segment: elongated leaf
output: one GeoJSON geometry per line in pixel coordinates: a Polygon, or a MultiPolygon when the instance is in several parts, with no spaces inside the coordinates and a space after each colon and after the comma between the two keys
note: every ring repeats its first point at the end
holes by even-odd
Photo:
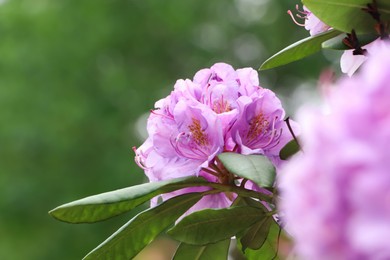
{"type": "Polygon", "coordinates": [[[262,187],[272,187],[274,183],[275,177],[275,170],[273,164],[269,160],[269,159],[262,155],[245,155],[234,153],[221,153],[218,157],[228,171],[236,175],[253,181],[257,184],[262,187]]]}
{"type": "Polygon", "coordinates": [[[168,231],[168,234],[179,241],[193,245],[204,245],[209,243],[213,243],[230,238],[239,232],[244,230],[263,217],[264,211],[258,208],[246,206],[239,206],[241,207],[236,207],[220,209],[207,209],[193,213],[181,220],[178,224],[168,231]]]}
{"type": "MultiPolygon", "coordinates": [[[[350,33],[354,29],[358,33],[366,33],[375,32],[374,26],[376,22],[368,13],[363,11],[362,8],[368,7],[365,5],[373,2],[370,0],[302,0],[303,4],[322,21],[326,24],[337,30],[350,33]]],[[[386,0],[377,0],[378,8],[381,15],[381,18],[383,22],[389,21],[390,15],[390,1],[386,0]]]]}
{"type": "Polygon", "coordinates": [[[261,66],[259,70],[264,70],[274,68],[280,66],[299,60],[315,53],[322,49],[321,44],[325,41],[330,39],[342,33],[335,30],[329,30],[329,31],[306,38],[299,41],[285,48],[274,55],[264,62],[261,66]]]}
{"type": "Polygon", "coordinates": [[[164,202],[156,207],[147,210],[139,214],[132,219],[86,256],[84,259],[131,259],[136,255],[147,245],[163,231],[170,226],[183,214],[198,201],[204,195],[201,193],[191,193],[179,196],[178,196],[164,202]]]}
{"type": "Polygon", "coordinates": [[[297,153],[300,149],[300,147],[296,140],[293,139],[285,145],[280,151],[279,155],[282,160],[286,160],[293,155],[297,153]]]}
{"type": "Polygon", "coordinates": [[[230,242],[232,240],[228,239],[212,244],[202,246],[190,245],[182,243],[179,246],[172,260],[211,260],[209,259],[216,260],[224,260],[228,259],[228,254],[230,242]]]}
{"type": "Polygon", "coordinates": [[[240,241],[242,245],[242,250],[245,251],[247,247],[248,248],[256,250],[262,247],[268,236],[270,227],[273,221],[272,217],[266,217],[265,215],[264,219],[261,220],[257,222],[251,227],[249,229],[246,233],[240,240],[240,241]]]}
{"type": "Polygon", "coordinates": [[[92,196],[62,205],[49,212],[50,215],[59,220],[70,223],[91,223],[108,219],[128,211],[141,204],[160,194],[184,188],[190,186],[197,186],[206,181],[202,178],[191,177],[189,178],[181,178],[158,182],[142,184],[126,188],[100,194],[92,196]]]}

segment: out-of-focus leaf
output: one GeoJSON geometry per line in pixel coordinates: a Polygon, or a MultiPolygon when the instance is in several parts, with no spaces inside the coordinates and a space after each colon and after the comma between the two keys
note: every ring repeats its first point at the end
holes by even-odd
{"type": "Polygon", "coordinates": [[[147,245],[163,231],[170,226],[202,197],[203,193],[190,193],[180,196],[174,197],[153,208],[151,208],[139,214],[132,219],[86,256],[84,259],[131,259],[135,256],[147,245]]]}
{"type": "MultiPolygon", "coordinates": [[[[341,50],[345,50],[350,49],[348,46],[343,43],[343,39],[347,36],[344,33],[322,43],[322,48],[327,49],[341,50]]],[[[378,38],[378,34],[364,34],[360,35],[357,35],[357,37],[361,46],[363,46],[373,41],[378,38]]]]}
{"type": "Polygon", "coordinates": [[[160,194],[191,186],[197,186],[206,181],[203,178],[192,177],[188,178],[181,178],[158,182],[147,183],[126,188],[100,194],[92,196],[62,205],[50,211],[49,214],[59,220],[70,223],[91,223],[101,221],[118,215],[126,212],[143,203],[160,194]]]}
{"type": "Polygon", "coordinates": [[[263,217],[265,218],[257,222],[252,226],[251,226],[245,234],[240,240],[240,241],[242,245],[242,250],[245,251],[247,247],[248,248],[256,250],[260,248],[263,245],[267,238],[269,231],[271,225],[273,220],[272,217],[263,217]]]}
{"type": "MultiPolygon", "coordinates": [[[[362,8],[366,8],[366,5],[373,2],[370,0],[302,0],[303,4],[322,21],[326,24],[337,30],[350,33],[354,29],[356,33],[371,33],[375,32],[374,26],[376,22],[368,13],[362,10],[362,8]]],[[[382,21],[386,22],[390,20],[390,1],[386,0],[376,0],[379,12],[380,12],[382,21]]]]}
{"type": "Polygon", "coordinates": [[[300,150],[300,146],[299,145],[295,139],[293,139],[285,145],[280,151],[279,155],[282,160],[286,160],[290,157],[295,154],[300,150]]]}
{"type": "Polygon", "coordinates": [[[264,211],[258,208],[246,206],[240,206],[238,207],[220,209],[207,209],[193,213],[181,220],[181,221],[168,231],[168,234],[177,240],[192,245],[205,245],[209,243],[213,243],[230,238],[239,232],[247,228],[264,216],[264,211]]]}
{"type": "Polygon", "coordinates": [[[269,159],[262,155],[245,155],[234,153],[223,153],[217,156],[228,171],[236,175],[253,181],[261,187],[272,187],[274,183],[275,177],[275,170],[273,164],[269,160],[269,159]]]}
{"type": "Polygon", "coordinates": [[[216,260],[224,260],[228,259],[228,254],[230,242],[232,240],[228,239],[216,243],[204,245],[205,246],[190,245],[183,243],[180,244],[172,260],[211,260],[209,259],[216,260]]]}
{"type": "Polygon", "coordinates": [[[265,61],[258,70],[264,70],[273,68],[277,67],[296,61],[313,54],[317,52],[322,48],[321,44],[325,41],[330,39],[342,33],[335,30],[331,30],[303,39],[285,48],[274,55],[265,61]]]}

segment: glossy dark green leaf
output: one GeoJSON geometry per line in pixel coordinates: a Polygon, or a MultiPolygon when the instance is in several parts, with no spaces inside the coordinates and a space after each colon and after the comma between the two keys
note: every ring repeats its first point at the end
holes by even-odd
{"type": "Polygon", "coordinates": [[[86,256],[84,259],[131,259],[135,256],[147,245],[161,233],[174,223],[174,222],[199,200],[204,195],[201,193],[190,193],[172,198],[153,208],[151,208],[139,214],[132,219],[86,256]]]}
{"type": "MultiPolygon", "coordinates": [[[[302,0],[303,4],[322,21],[326,24],[337,30],[350,33],[354,29],[358,33],[366,33],[375,32],[374,26],[376,22],[368,13],[363,11],[362,8],[365,8],[367,3],[372,3],[372,0],[302,0]]],[[[382,21],[386,22],[390,20],[390,1],[386,0],[376,0],[382,21]]]]}
{"type": "Polygon", "coordinates": [[[321,44],[325,41],[330,39],[342,33],[335,30],[329,30],[329,31],[312,36],[301,40],[285,48],[274,55],[265,61],[261,66],[259,70],[264,70],[273,68],[277,67],[296,61],[313,54],[317,52],[322,48],[321,44]]]}
{"type": "Polygon", "coordinates": [[[254,199],[246,197],[247,198],[243,198],[241,205],[245,205],[253,207],[256,207],[264,211],[264,212],[268,212],[269,211],[263,204],[264,202],[254,199]]]}
{"type": "MultiPolygon", "coordinates": [[[[341,35],[335,37],[322,43],[322,48],[327,49],[341,50],[345,50],[350,49],[348,46],[343,43],[343,39],[347,36],[345,34],[341,34],[341,35]]],[[[363,46],[373,41],[378,38],[378,34],[364,34],[360,35],[357,35],[357,37],[361,46],[363,46]]]]}
{"type": "Polygon", "coordinates": [[[228,259],[229,246],[231,240],[227,239],[216,243],[204,245],[205,246],[190,245],[183,243],[180,244],[174,255],[173,260],[211,260],[209,259],[216,260],[224,260],[228,259]]]}
{"type": "MultiPolygon", "coordinates": [[[[269,259],[279,259],[277,255],[278,255],[278,244],[280,233],[280,228],[278,224],[271,218],[271,222],[269,230],[268,235],[265,241],[262,245],[260,249],[255,250],[248,248],[245,251],[245,256],[248,260],[269,259]]],[[[238,243],[239,247],[243,248],[242,247],[241,243],[238,243]]]]}
{"type": "Polygon", "coordinates": [[[253,181],[257,184],[262,187],[272,187],[274,183],[275,177],[275,170],[273,164],[269,160],[269,159],[262,155],[245,155],[234,153],[223,153],[217,156],[228,171],[236,175],[253,181]]]}
{"type": "Polygon", "coordinates": [[[262,247],[268,236],[269,230],[273,220],[272,217],[263,216],[265,218],[257,222],[252,226],[251,226],[245,234],[245,235],[241,237],[240,241],[242,245],[242,250],[244,251],[248,248],[256,250],[262,247]]]}
{"type": "Polygon", "coordinates": [[[245,206],[239,206],[241,207],[236,207],[220,209],[207,209],[193,213],[183,219],[171,229],[167,233],[177,240],[192,245],[204,245],[209,243],[213,243],[230,238],[239,232],[244,230],[263,217],[264,211],[258,208],[245,206]]]}
{"type": "Polygon", "coordinates": [[[300,149],[300,147],[296,140],[293,139],[285,145],[280,151],[279,155],[282,160],[286,160],[293,155],[297,153],[300,149]]]}
{"type": "Polygon", "coordinates": [[[126,188],[100,194],[92,196],[62,205],[49,212],[50,215],[59,220],[70,223],[91,223],[104,220],[126,212],[160,194],[184,188],[190,186],[197,186],[206,181],[202,178],[191,177],[189,178],[181,178],[158,182],[147,183],[126,188]]]}

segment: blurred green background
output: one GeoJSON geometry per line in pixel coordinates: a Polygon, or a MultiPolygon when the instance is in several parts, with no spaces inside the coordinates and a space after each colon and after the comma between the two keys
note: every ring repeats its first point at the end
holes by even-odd
{"type": "MultiPolygon", "coordinates": [[[[135,212],[101,223],[90,225],[70,225],[53,220],[46,212],[58,205],[90,195],[138,184],[146,180],[133,160],[132,147],[140,145],[145,137],[144,115],[153,107],[155,101],[167,95],[178,78],[191,78],[196,71],[219,61],[227,62],[236,67],[258,67],[264,60],[284,47],[308,35],[304,29],[297,27],[286,13],[287,9],[294,9],[298,1],[284,0],[213,0],[93,0],[0,0],[0,248],[0,259],[80,259],[128,220],[135,212]]],[[[259,78],[263,87],[274,89],[286,100],[288,111],[293,97],[292,90],[297,89],[305,81],[317,78],[323,66],[329,63],[321,53],[299,62],[263,73],[259,78]]]]}

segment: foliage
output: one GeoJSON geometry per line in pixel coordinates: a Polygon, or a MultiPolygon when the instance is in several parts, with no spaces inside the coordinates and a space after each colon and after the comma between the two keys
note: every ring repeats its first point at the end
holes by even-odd
{"type": "MultiPolygon", "coordinates": [[[[7,239],[0,245],[0,259],[77,259],[120,225],[146,207],[141,205],[130,213],[96,225],[72,227],[57,224],[46,216],[46,211],[63,202],[109,190],[135,185],[143,181],[142,173],[132,162],[130,147],[140,142],[134,126],[140,115],[152,107],[154,102],[166,93],[178,75],[188,75],[207,64],[223,60],[242,66],[258,67],[258,63],[285,46],[287,40],[292,42],[305,36],[305,32],[296,30],[283,10],[292,8],[291,0],[260,2],[267,3],[250,6],[249,1],[150,1],[76,1],[15,0],[0,2],[1,59],[0,96],[0,163],[2,170],[0,185],[3,195],[0,200],[0,228],[7,239]]],[[[296,78],[315,78],[327,61],[316,56],[292,65],[265,71],[260,80],[269,83],[268,87],[291,93],[296,78]]],[[[341,7],[335,4],[325,9],[339,16],[320,16],[324,6],[323,1],[305,1],[321,19],[328,21],[339,31],[348,32],[356,23],[363,33],[369,28],[360,22],[362,16],[355,7],[341,7]],[[340,16],[352,10],[357,15],[352,25],[340,16]]],[[[176,258],[191,252],[206,260],[214,252],[226,252],[229,240],[205,246],[180,245],[176,258]]],[[[258,196],[239,187],[235,191],[243,197],[258,196]]],[[[378,1],[387,18],[389,8],[387,1],[378,1]]],[[[326,45],[327,41],[322,43],[323,48],[333,47],[343,39],[343,35],[334,43],[326,45]]],[[[149,193],[134,205],[148,200],[158,193],[149,193]]],[[[306,51],[294,53],[296,57],[305,57],[314,50],[306,51]]],[[[227,187],[207,187],[213,189],[227,191],[227,187]]],[[[123,211],[131,210],[125,199],[123,211]]],[[[275,65],[288,64],[288,57],[275,65]]],[[[71,217],[84,216],[82,210],[71,217]]],[[[259,230],[263,226],[257,222],[259,230]]]]}
{"type": "MultiPolygon", "coordinates": [[[[0,243],[0,259],[79,259],[146,206],[142,205],[131,212],[94,225],[69,226],[58,222],[47,215],[47,211],[63,203],[107,191],[139,184],[144,181],[144,175],[133,162],[131,147],[141,143],[137,128],[145,129],[137,120],[153,106],[154,102],[168,93],[178,76],[187,77],[200,68],[218,61],[227,61],[237,65],[257,67],[261,59],[282,47],[284,43],[283,35],[292,31],[294,27],[288,16],[264,10],[286,10],[291,1],[271,1],[266,5],[247,7],[248,1],[201,0],[143,1],[30,0],[0,1],[0,125],[0,187],[2,194],[0,201],[0,230],[6,239],[0,243]],[[247,54],[250,49],[255,51],[247,54]]],[[[313,66],[307,71],[295,66],[283,70],[286,77],[278,77],[271,71],[261,79],[270,82],[270,87],[276,88],[289,85],[291,77],[315,75],[327,61],[319,59],[311,61],[313,66]]],[[[305,33],[296,32],[290,41],[297,39],[305,33]]]]}
{"type": "MultiPolygon", "coordinates": [[[[370,4],[370,1],[364,0],[302,0],[303,4],[309,8],[319,19],[328,25],[340,31],[348,33],[353,30],[357,33],[369,33],[375,32],[375,25],[376,21],[374,19],[370,19],[369,14],[361,10],[367,8],[367,4],[370,4]]],[[[378,10],[381,14],[383,20],[388,20],[390,17],[390,2],[383,0],[377,0],[378,10]]]]}
{"type": "MultiPolygon", "coordinates": [[[[198,177],[172,179],[134,186],[85,198],[55,208],[49,213],[59,220],[71,223],[90,223],[104,220],[122,214],[159,195],[166,195],[162,203],[143,211],[137,215],[86,256],[85,259],[132,258],[163,232],[180,242],[173,259],[188,257],[203,259],[217,255],[225,257],[233,236],[237,238],[237,245],[249,259],[263,257],[277,258],[281,228],[275,220],[277,216],[276,205],[278,192],[275,182],[275,167],[279,159],[286,160],[300,150],[300,146],[287,120],[288,127],[294,138],[281,149],[276,158],[268,155],[265,150],[261,152],[259,147],[250,147],[255,154],[245,154],[246,148],[241,138],[249,138],[244,130],[241,137],[238,132],[229,133],[237,144],[232,150],[226,150],[230,143],[222,145],[225,153],[219,154],[217,158],[211,158],[202,150],[202,145],[212,147],[201,127],[200,121],[196,119],[197,124],[188,126],[197,130],[196,135],[197,139],[192,141],[175,139],[175,142],[183,141],[182,146],[174,146],[182,157],[187,159],[183,151],[195,152],[202,151],[200,163],[203,171],[212,175],[221,174],[216,182],[198,177]],[[231,206],[226,208],[195,210],[190,209],[209,196],[223,193],[229,199],[235,199],[231,206]],[[172,196],[176,191],[185,190],[192,187],[204,187],[199,190],[177,196],[172,196]],[[212,169],[205,168],[203,159],[212,169]],[[246,187],[248,180],[253,187],[246,187]],[[241,150],[237,153],[236,148],[241,150]]],[[[333,28],[299,41],[282,50],[264,62],[260,69],[271,69],[304,58],[324,48],[337,49],[346,49],[351,48],[363,53],[360,44],[364,42],[370,43],[378,37],[383,38],[387,30],[385,26],[390,10],[387,3],[378,0],[377,6],[368,5],[363,1],[343,0],[339,1],[305,0],[303,2],[311,11],[315,15],[328,26],[333,28]],[[381,18],[376,17],[378,11],[382,14],[381,18]],[[360,37],[362,42],[357,42],[360,37]]],[[[144,154],[155,148],[148,142],[146,148],[137,150],[137,156],[142,157],[138,163],[150,175],[150,168],[143,161],[149,159],[144,154]]],[[[266,146],[275,141],[274,148],[278,143],[274,136],[284,131],[272,127],[270,134],[270,139],[266,146]]],[[[168,172],[172,158],[161,156],[159,163],[166,163],[168,172]]],[[[168,113],[163,115],[169,118],[165,126],[170,128],[172,120],[178,120],[168,113]]],[[[249,103],[249,95],[237,103],[239,107],[249,103]]],[[[229,124],[231,129],[240,125],[240,118],[229,124]]],[[[181,97],[186,96],[188,103],[194,96],[180,93],[181,97]]],[[[247,117],[242,121],[247,125],[248,115],[243,113],[247,117]]],[[[159,126],[156,122],[148,131],[159,126]]],[[[216,76],[222,84],[229,84],[216,76]]],[[[177,107],[183,108],[182,103],[177,102],[177,107]]],[[[194,114],[195,106],[188,110],[194,114]]],[[[199,158],[195,156],[195,163],[199,163],[199,158]]],[[[257,119],[256,126],[263,122],[257,119]]],[[[280,120],[280,116],[275,116],[274,125],[276,119],[280,120]]],[[[173,172],[167,176],[176,176],[173,172]]],[[[171,96],[170,102],[175,104],[171,96]]],[[[255,110],[247,110],[253,114],[255,110]]],[[[210,121],[205,125],[210,126],[210,121]]],[[[213,154],[217,154],[218,148],[213,154]]]]}
{"type": "MultiPolygon", "coordinates": [[[[179,259],[183,255],[191,254],[195,248],[188,245],[205,246],[226,240],[249,229],[242,239],[243,251],[247,247],[260,249],[267,238],[270,226],[273,221],[272,217],[273,213],[257,202],[249,198],[257,193],[250,190],[236,188],[208,182],[201,179],[189,178],[143,184],[116,191],[101,194],[76,201],[58,207],[49,213],[59,220],[71,223],[87,223],[99,221],[115,216],[129,210],[149,198],[181,188],[195,186],[211,186],[212,190],[201,193],[190,193],[172,198],[157,206],[144,211],[136,216],[85,257],[85,259],[106,259],[120,256],[128,259],[135,256],[158,235],[170,226],[192,206],[205,195],[222,192],[235,192],[238,196],[235,201],[245,200],[249,202],[241,205],[224,209],[207,209],[195,212],[178,221],[167,233],[175,239],[183,243],[177,251],[179,259]]],[[[245,156],[233,153],[223,153],[219,156],[222,162],[228,159],[234,166],[239,164],[245,167],[233,168],[235,174],[244,176],[250,180],[259,182],[268,187],[273,184],[268,180],[274,180],[274,170],[264,156],[258,155],[245,156]],[[258,176],[264,176],[264,181],[259,181],[258,176]]],[[[263,194],[259,197],[271,201],[272,196],[263,194]]],[[[228,170],[233,166],[227,165],[228,170]]],[[[202,251],[207,249],[202,247],[202,251]]]]}
{"type": "Polygon", "coordinates": [[[318,52],[322,47],[322,43],[323,43],[341,34],[341,32],[334,30],[324,32],[314,36],[311,36],[295,43],[285,48],[268,59],[261,65],[260,70],[270,69],[296,61],[318,52]]]}

